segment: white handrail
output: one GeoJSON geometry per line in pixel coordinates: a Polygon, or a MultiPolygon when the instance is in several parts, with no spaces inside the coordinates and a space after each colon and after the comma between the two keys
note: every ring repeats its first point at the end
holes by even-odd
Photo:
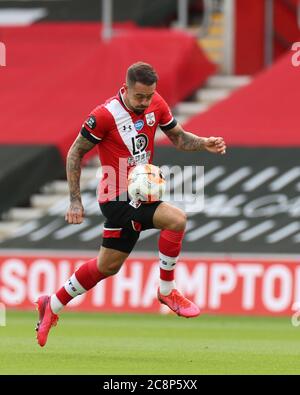
{"type": "Polygon", "coordinates": [[[234,71],[235,57],[235,20],[236,16],[235,11],[236,7],[235,0],[224,0],[223,4],[224,10],[224,57],[223,55],[224,63],[224,73],[228,75],[234,74],[235,70],[234,71]]]}
{"type": "Polygon", "coordinates": [[[178,22],[178,26],[182,29],[186,29],[188,25],[188,9],[189,3],[188,5],[188,0],[177,0],[177,8],[178,22]]]}
{"type": "Polygon", "coordinates": [[[265,32],[264,43],[265,41],[264,48],[264,65],[267,66],[273,63],[273,50],[274,28],[274,5],[273,0],[265,0],[265,32]]]}
{"type": "Polygon", "coordinates": [[[113,35],[112,23],[113,21],[113,0],[102,0],[102,31],[101,36],[103,41],[110,41],[113,35]]]}
{"type": "Polygon", "coordinates": [[[202,26],[201,31],[199,37],[201,38],[205,36],[207,34],[209,25],[210,25],[211,20],[211,16],[214,10],[214,8],[212,0],[203,0],[203,13],[202,26]]]}

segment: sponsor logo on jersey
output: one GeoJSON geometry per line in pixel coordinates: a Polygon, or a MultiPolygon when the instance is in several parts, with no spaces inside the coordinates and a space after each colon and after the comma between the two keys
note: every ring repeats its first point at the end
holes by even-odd
{"type": "Polygon", "coordinates": [[[143,129],[144,125],[144,121],[143,120],[139,120],[135,122],[134,125],[137,131],[139,131],[143,129]]]}
{"type": "Polygon", "coordinates": [[[124,132],[128,131],[128,132],[132,131],[132,127],[130,123],[129,125],[123,125],[123,130],[124,132]]]}
{"type": "Polygon", "coordinates": [[[135,166],[138,164],[142,164],[149,163],[149,162],[151,155],[151,151],[146,151],[148,152],[145,152],[132,156],[127,159],[128,166],[135,166]]]}
{"type": "Polygon", "coordinates": [[[96,125],[96,120],[95,116],[90,116],[86,122],[86,123],[90,129],[93,129],[91,130],[95,129],[96,125]]]}
{"type": "Polygon", "coordinates": [[[148,126],[153,126],[155,123],[155,116],[154,112],[150,112],[152,113],[145,114],[146,120],[148,126]]]}
{"type": "Polygon", "coordinates": [[[137,151],[142,152],[147,148],[148,144],[148,137],[144,134],[140,134],[136,136],[135,141],[135,147],[137,151]]]}

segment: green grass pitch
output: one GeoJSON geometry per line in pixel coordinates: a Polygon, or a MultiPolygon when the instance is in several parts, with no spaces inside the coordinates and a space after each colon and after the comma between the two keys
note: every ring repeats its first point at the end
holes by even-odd
{"type": "Polygon", "coordinates": [[[174,315],[134,314],[74,313],[62,313],[57,327],[52,329],[46,346],[42,349],[36,344],[35,332],[36,314],[32,312],[7,312],[7,327],[0,327],[0,374],[99,374],[103,375],[122,374],[279,374],[300,374],[300,327],[293,327],[289,317],[279,318],[211,316],[205,315],[192,319],[184,319],[174,315]]]}

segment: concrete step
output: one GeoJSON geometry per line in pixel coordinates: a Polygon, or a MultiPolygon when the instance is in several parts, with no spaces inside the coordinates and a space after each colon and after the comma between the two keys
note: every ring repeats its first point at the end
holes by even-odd
{"type": "Polygon", "coordinates": [[[178,123],[183,124],[188,120],[189,116],[180,114],[178,113],[179,114],[174,113],[176,114],[175,117],[178,122],[178,123]]]}
{"type": "Polygon", "coordinates": [[[94,178],[96,177],[97,168],[88,166],[89,167],[83,167],[81,173],[81,179],[84,183],[84,181],[89,181],[94,178]]]}
{"type": "Polygon", "coordinates": [[[197,38],[199,39],[210,38],[223,40],[224,36],[224,28],[220,26],[210,26],[206,29],[200,26],[200,28],[199,26],[196,33],[196,28],[193,32],[192,30],[192,35],[197,38]]]}
{"type": "Polygon", "coordinates": [[[88,166],[94,167],[98,167],[100,166],[100,162],[98,156],[96,155],[92,157],[88,160],[88,166]]]}
{"type": "Polygon", "coordinates": [[[205,52],[209,60],[216,64],[222,64],[223,62],[223,51],[219,50],[216,50],[207,48],[206,50],[205,48],[205,52]]]}
{"type": "Polygon", "coordinates": [[[47,184],[42,188],[42,192],[48,194],[60,194],[65,195],[69,194],[69,190],[67,181],[62,180],[58,180],[47,184]]]}
{"type": "Polygon", "coordinates": [[[44,194],[36,194],[38,195],[33,195],[30,200],[31,201],[31,205],[33,208],[37,208],[45,210],[49,209],[50,207],[58,202],[63,199],[65,199],[65,195],[53,194],[54,195],[44,194]]]}
{"type": "MultiPolygon", "coordinates": [[[[52,182],[45,185],[42,189],[42,193],[53,195],[51,194],[67,195],[69,194],[69,190],[68,183],[66,180],[59,180],[52,182]]],[[[81,188],[84,188],[86,184],[92,180],[94,178],[96,178],[98,167],[94,166],[90,166],[82,168],[81,174],[80,181],[81,188]]]]}
{"type": "Polygon", "coordinates": [[[211,16],[211,20],[215,23],[219,23],[223,21],[224,20],[224,16],[222,12],[214,12],[211,16]]]}
{"type": "Polygon", "coordinates": [[[199,43],[202,48],[206,50],[206,49],[223,50],[224,43],[222,39],[217,39],[209,36],[204,38],[199,39],[199,43]]]}
{"type": "Polygon", "coordinates": [[[207,35],[212,36],[219,36],[223,37],[224,33],[224,30],[223,21],[222,24],[214,25],[209,26],[208,30],[207,35]]]}
{"type": "Polygon", "coordinates": [[[207,110],[208,106],[208,105],[197,102],[184,102],[177,104],[174,110],[178,115],[176,115],[176,118],[179,122],[178,116],[182,116],[186,118],[189,116],[192,116],[200,112],[203,112],[207,110]]]}
{"type": "Polygon", "coordinates": [[[1,221],[0,224],[0,240],[4,240],[4,239],[9,237],[15,233],[21,225],[23,223],[19,221],[1,221]]]}
{"type": "Polygon", "coordinates": [[[13,221],[23,221],[30,220],[41,217],[44,214],[45,210],[38,208],[32,208],[30,207],[26,208],[22,208],[16,207],[11,209],[7,212],[5,216],[6,220],[13,221]]]}
{"type": "Polygon", "coordinates": [[[206,87],[211,88],[230,89],[234,89],[242,87],[250,83],[251,81],[251,77],[249,76],[235,76],[231,75],[229,76],[213,76],[209,78],[208,79],[206,83],[206,87]]]}
{"type": "Polygon", "coordinates": [[[201,103],[208,104],[212,104],[218,101],[222,100],[226,98],[230,95],[231,91],[232,90],[226,89],[207,89],[203,88],[205,89],[201,89],[196,92],[196,97],[198,101],[201,101],[201,103]]]}

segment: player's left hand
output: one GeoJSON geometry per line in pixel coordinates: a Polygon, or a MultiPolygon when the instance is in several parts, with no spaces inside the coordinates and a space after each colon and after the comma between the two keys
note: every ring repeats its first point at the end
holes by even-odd
{"type": "Polygon", "coordinates": [[[205,149],[211,153],[224,154],[226,153],[226,145],[222,137],[208,137],[210,138],[206,138],[205,145],[205,149]]]}

